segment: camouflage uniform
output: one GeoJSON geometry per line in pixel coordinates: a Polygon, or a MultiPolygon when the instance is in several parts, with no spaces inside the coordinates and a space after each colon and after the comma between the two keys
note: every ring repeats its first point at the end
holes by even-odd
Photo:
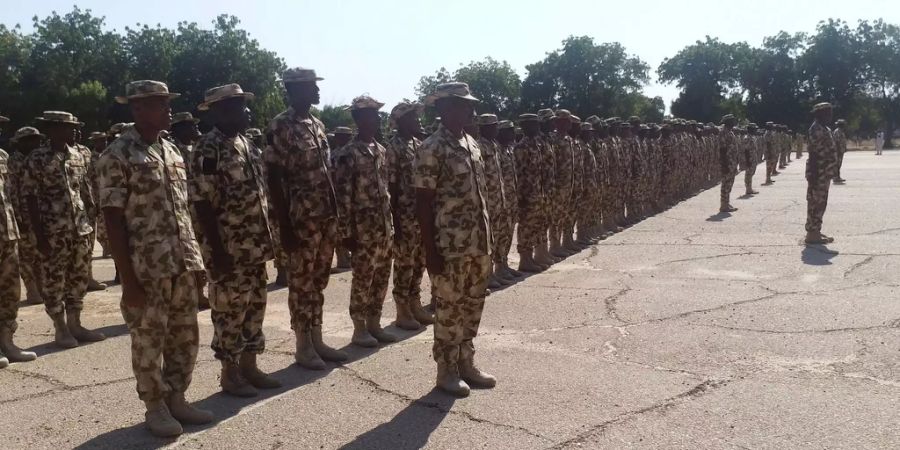
{"type": "Polygon", "coordinates": [[[815,120],[808,131],[808,156],[805,175],[808,182],[807,199],[807,219],[805,228],[807,232],[816,233],[821,233],[823,217],[826,210],[830,185],[835,173],[836,163],[836,146],[831,129],[815,120]]]}
{"type": "Polygon", "coordinates": [[[845,153],[847,150],[847,138],[843,129],[836,127],[833,131],[833,138],[835,145],[836,158],[835,165],[835,173],[834,180],[841,180],[841,169],[845,153]]]}
{"type": "Polygon", "coordinates": [[[472,355],[475,350],[473,340],[476,336],[481,319],[488,279],[491,272],[491,233],[485,199],[486,183],[484,173],[484,164],[478,145],[472,137],[464,134],[462,138],[456,137],[442,125],[423,144],[415,164],[415,188],[433,190],[435,194],[435,237],[437,249],[444,260],[444,271],[439,274],[432,274],[436,297],[433,355],[437,362],[449,365],[456,365],[461,356],[472,355]]]}
{"type": "MultiPolygon", "coordinates": [[[[279,269],[284,269],[288,267],[288,257],[281,243],[280,225],[273,206],[269,201],[268,208],[268,215],[270,218],[269,225],[271,232],[272,241],[275,260],[275,267],[279,269]]],[[[263,162],[269,160],[274,149],[272,145],[267,145],[262,151],[263,162]]],[[[263,169],[264,176],[266,176],[266,169],[264,164],[263,169]]]]}
{"type": "Polygon", "coordinates": [[[541,243],[541,233],[546,239],[544,206],[547,200],[547,195],[544,183],[542,164],[543,160],[542,145],[538,136],[533,137],[525,136],[515,146],[515,164],[518,179],[527,181],[518,186],[517,197],[519,220],[517,240],[517,251],[521,254],[530,254],[535,247],[541,243]]]}
{"type": "Polygon", "coordinates": [[[561,235],[568,232],[571,223],[574,219],[574,213],[575,163],[575,143],[571,136],[554,133],[551,138],[551,143],[555,160],[555,183],[554,194],[551,200],[551,214],[550,233],[553,241],[559,241],[561,235]]]}
{"type": "Polygon", "coordinates": [[[595,149],[597,145],[596,140],[589,142],[580,142],[581,148],[579,164],[583,169],[581,173],[581,183],[579,184],[578,203],[575,207],[577,209],[572,212],[577,215],[579,234],[599,224],[600,212],[600,197],[602,193],[599,186],[598,165],[595,149]]]}
{"type": "Polygon", "coordinates": [[[778,156],[775,132],[771,129],[767,129],[763,137],[765,149],[765,153],[767,177],[767,182],[776,171],[778,162],[778,156]]]}
{"type": "Polygon", "coordinates": [[[504,264],[508,264],[508,255],[512,245],[512,238],[518,218],[518,182],[515,155],[514,152],[514,143],[504,147],[498,147],[498,155],[500,162],[505,198],[505,209],[504,213],[508,219],[508,228],[506,232],[508,237],[497,247],[501,256],[501,260],[504,264]]]}
{"type": "Polygon", "coordinates": [[[5,330],[15,331],[17,327],[16,319],[20,294],[19,267],[16,244],[20,237],[12,202],[9,193],[11,187],[8,183],[10,174],[8,162],[10,157],[4,150],[0,149],[0,261],[3,261],[0,265],[0,329],[5,330]]]}
{"type": "Polygon", "coordinates": [[[543,219],[542,230],[539,234],[538,246],[547,247],[548,241],[548,234],[557,216],[556,193],[556,184],[557,174],[555,150],[551,135],[541,135],[539,142],[541,149],[542,158],[541,165],[541,176],[544,189],[543,219]]]}
{"type": "Polygon", "coordinates": [[[508,197],[504,183],[504,179],[499,146],[497,142],[481,138],[478,141],[484,163],[484,172],[487,184],[485,197],[492,232],[494,237],[492,250],[493,262],[497,264],[504,264],[507,260],[507,253],[502,250],[511,247],[512,237],[512,225],[511,220],[507,213],[508,209],[508,197]]]}
{"type": "MultiPolygon", "coordinates": [[[[27,288],[31,289],[40,287],[41,259],[36,244],[35,237],[31,228],[26,199],[22,190],[22,181],[26,167],[26,155],[19,151],[9,155],[7,176],[8,190],[8,199],[15,213],[19,228],[19,238],[17,242],[18,271],[27,288]]],[[[40,293],[35,293],[39,298],[40,293]]]]}
{"type": "Polygon", "coordinates": [[[88,176],[89,160],[77,149],[67,145],[65,151],[57,152],[48,147],[37,148],[28,157],[21,190],[36,198],[40,220],[51,251],[46,255],[39,255],[41,262],[41,281],[42,295],[48,315],[55,317],[66,311],[80,311],[83,307],[83,299],[86,294],[90,267],[92,230],[88,208],[92,208],[88,176]]]}
{"type": "Polygon", "coordinates": [[[352,320],[364,321],[368,318],[380,318],[391,272],[391,253],[393,233],[392,219],[388,186],[388,172],[385,148],[377,142],[369,143],[356,139],[335,152],[334,184],[337,202],[342,213],[339,226],[340,236],[345,239],[349,238],[355,241],[358,247],[351,252],[352,277],[349,312],[352,320]]]}
{"type": "Polygon", "coordinates": [[[210,278],[210,303],[214,334],[211,346],[217,359],[237,364],[242,353],[261,354],[265,348],[265,339],[262,328],[266,307],[266,263],[274,257],[268,217],[268,206],[261,153],[251,140],[239,134],[231,139],[215,127],[198,141],[189,166],[189,185],[190,197],[193,202],[208,202],[214,212],[223,246],[233,262],[233,269],[225,273],[219,272],[213,263],[211,246],[205,241],[201,247],[210,278]]]}
{"type": "Polygon", "coordinates": [[[266,164],[282,168],[284,176],[284,186],[289,218],[300,247],[292,254],[288,254],[289,302],[292,328],[296,331],[303,332],[322,325],[323,292],[329,281],[331,264],[338,235],[337,225],[338,207],[329,166],[329,149],[324,124],[316,117],[303,118],[292,107],[272,119],[270,126],[274,138],[272,149],[266,160],[266,164]]]}
{"type": "Polygon", "coordinates": [[[741,139],[741,164],[745,171],[745,175],[744,180],[747,193],[752,192],[752,180],[756,170],[757,152],[757,137],[753,134],[748,134],[741,139]]]}
{"type": "Polygon", "coordinates": [[[131,260],[138,280],[146,295],[146,304],[142,307],[131,307],[122,302],[121,311],[131,337],[132,365],[140,398],[146,402],[158,402],[171,393],[184,393],[190,384],[198,350],[198,291],[195,272],[204,270],[201,253],[193,231],[189,209],[186,166],[178,149],[170,142],[160,139],[152,143],[144,142],[135,128],[131,127],[109,146],[98,162],[99,206],[103,209],[121,209],[125,221],[131,260]]]}
{"type": "Polygon", "coordinates": [[[393,247],[393,298],[396,303],[408,306],[421,303],[421,285],[425,268],[425,258],[421,240],[421,232],[416,217],[415,189],[413,185],[414,162],[422,142],[414,137],[407,139],[395,134],[386,147],[386,155],[389,183],[397,187],[396,198],[392,198],[392,217],[396,226],[393,247]]]}
{"type": "Polygon", "coordinates": [[[720,198],[721,206],[725,207],[730,204],[730,196],[737,170],[738,155],[737,138],[731,130],[723,128],[720,133],[718,142],[722,182],[721,180],[720,198]]]}

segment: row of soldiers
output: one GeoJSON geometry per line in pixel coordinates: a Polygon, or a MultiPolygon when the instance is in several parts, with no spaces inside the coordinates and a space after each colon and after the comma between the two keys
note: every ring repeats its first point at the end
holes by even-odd
{"type": "MultiPolygon", "coordinates": [[[[209,89],[199,107],[214,128],[199,138],[194,117],[179,112],[173,126],[169,100],[177,96],[161,81],[130,82],[118,102],[129,105],[133,119],[93,163],[72,142],[79,123],[70,113],[47,111],[40,120],[50,142],[28,156],[29,232],[37,237],[44,285],[59,286],[59,306],[47,309],[57,326],[56,342],[63,347],[103,337],[79,324],[89,253],[84,244],[94,239],[87,202],[102,210],[106,233],[105,250],[112,254],[122,283],[122,314],[129,329],[138,394],[147,406],[147,424],[156,435],[170,436],[182,433],[181,423],[208,423],[213,417],[184,401],[198,350],[197,311],[202,285],[208,279],[215,356],[221,363],[223,392],[249,397],[280,384],[259,369],[256,357],[266,349],[262,327],[266,304],[266,263],[278,255],[289,289],[288,303],[296,342],[295,361],[304,368],[319,370],[348,356],[322,341],[322,307],[335,247],[349,249],[353,273],[350,303],[354,345],[369,347],[398,340],[380,324],[392,263],[398,327],[414,329],[434,322],[433,355],[438,366],[436,386],[456,396],[468,395],[470,386],[493,388],[497,379],[476,367],[474,343],[488,286],[513,282],[525,272],[539,272],[585,245],[636,222],[704,188],[723,180],[722,211],[733,211],[724,187],[742,165],[755,167],[759,154],[754,131],[743,141],[734,134],[735,117],[725,116],[721,128],[674,120],[659,126],[593,116],[583,122],[565,109],[520,115],[518,138],[514,124],[483,114],[472,125],[476,100],[465,83],[444,83],[425,99],[442,116],[439,126],[422,141],[422,104],[403,102],[390,111],[396,133],[385,143],[378,141],[382,103],[368,96],[356,97],[349,108],[358,132],[332,153],[323,123],[309,112],[320,99],[315,71],[296,67],[285,72],[282,79],[291,108],[273,119],[266,133],[245,134],[253,95],[234,83],[209,89]],[[420,286],[426,267],[433,284],[434,318],[422,307],[420,286]],[[517,226],[520,270],[510,268],[507,258],[517,226]],[[160,138],[165,130],[176,143],[160,138]]],[[[3,252],[14,256],[19,235],[13,204],[4,200],[3,252]]],[[[16,361],[35,357],[14,347],[15,308],[4,312],[3,352],[16,361]]],[[[3,260],[2,304],[18,301],[18,265],[3,260]],[[15,272],[15,286],[6,281],[15,272]]]]}

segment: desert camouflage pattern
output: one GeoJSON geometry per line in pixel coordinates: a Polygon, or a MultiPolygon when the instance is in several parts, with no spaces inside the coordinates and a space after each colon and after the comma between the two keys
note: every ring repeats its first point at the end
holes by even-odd
{"type": "Polygon", "coordinates": [[[807,220],[805,228],[807,232],[821,232],[823,219],[827,204],[829,189],[836,170],[837,151],[832,130],[815,120],[808,131],[808,156],[805,175],[808,182],[807,199],[807,220]]]}
{"type": "Polygon", "coordinates": [[[389,184],[395,186],[392,198],[392,214],[394,225],[393,254],[393,286],[392,295],[395,302],[405,305],[411,305],[421,300],[421,286],[425,265],[425,259],[421,241],[421,232],[416,217],[414,178],[414,163],[422,142],[414,137],[407,139],[395,134],[386,147],[386,154],[389,184]]]}
{"type": "Polygon", "coordinates": [[[462,352],[471,356],[475,352],[474,339],[477,335],[484,306],[488,276],[491,272],[491,260],[489,255],[451,257],[445,260],[443,273],[433,276],[436,297],[433,354],[435,361],[449,365],[456,365],[462,352]]]}
{"type": "Polygon", "coordinates": [[[484,169],[486,185],[486,199],[488,214],[491,222],[490,227],[493,237],[493,244],[492,253],[495,263],[504,263],[508,251],[501,250],[510,248],[512,237],[512,223],[508,211],[508,198],[504,183],[503,169],[501,164],[500,147],[498,142],[482,138],[477,141],[484,161],[484,169]]]}
{"type": "Polygon", "coordinates": [[[264,263],[257,264],[245,264],[236,269],[226,277],[209,284],[209,298],[211,310],[211,320],[214,326],[214,333],[211,346],[216,359],[238,364],[242,353],[261,354],[265,349],[265,337],[263,331],[263,325],[267,301],[267,277],[264,263]]]}
{"type": "Polygon", "coordinates": [[[521,253],[530,253],[540,242],[539,236],[542,232],[546,238],[545,215],[545,206],[548,199],[545,187],[543,183],[543,156],[541,138],[525,136],[516,144],[514,152],[516,163],[517,178],[523,181],[517,190],[518,218],[517,250],[521,253]]]}

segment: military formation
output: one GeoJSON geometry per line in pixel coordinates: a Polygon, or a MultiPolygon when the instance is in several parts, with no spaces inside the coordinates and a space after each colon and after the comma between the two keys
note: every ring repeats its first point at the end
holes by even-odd
{"type": "MultiPolygon", "coordinates": [[[[214,330],[210,346],[221,367],[220,387],[231,396],[251,397],[281,384],[258,367],[257,358],[267,346],[263,329],[267,300],[267,263],[273,261],[278,271],[276,283],[287,287],[290,322],[296,338],[295,363],[312,371],[349,358],[323,341],[323,305],[334,258],[352,270],[349,314],[353,324],[352,344],[368,348],[399,340],[382,326],[382,312],[392,274],[397,328],[415,330],[433,324],[437,388],[462,398],[473,388],[493,388],[498,380],[475,365],[475,340],[488,293],[546,269],[584,248],[720,183],[719,214],[732,214],[731,191],[739,171],[744,171],[744,196],[757,195],[752,183],[757,166],[765,160],[765,186],[789,163],[792,148],[799,159],[804,141],[775,123],[739,125],[736,117],[726,114],[718,125],[673,118],[660,124],[643,123],[640,117],[580,118],[567,109],[543,109],[505,121],[494,114],[474,115],[478,100],[462,82],[439,84],[423,103],[403,102],[390,109],[390,137],[382,137],[381,102],[367,95],[356,97],[348,107],[356,128],[340,127],[330,134],[311,110],[319,101],[319,77],[312,69],[292,68],[281,76],[289,108],[271,120],[267,130],[248,129],[253,95],[234,83],[210,88],[197,108],[211,129],[203,134],[191,112],[171,113],[170,100],[177,97],[164,82],[146,80],[129,83],[117,101],[129,108],[134,121],[89,135],[90,148],[78,144],[82,124],[68,112],[49,111],[14,135],[15,153],[0,152],[0,365],[37,358],[13,345],[21,277],[28,301],[42,303],[55,328],[54,344],[67,349],[106,338],[81,324],[84,294],[94,283],[89,269],[95,241],[113,258],[122,288],[121,312],[129,331],[137,394],[146,406],[146,424],[156,436],[177,436],[186,424],[210,423],[214,416],[185,402],[199,348],[198,309],[208,301],[214,330]],[[431,280],[430,305],[423,305],[422,284],[426,269],[431,280]],[[439,116],[427,132],[421,125],[426,106],[439,116]],[[514,269],[508,257],[514,242],[520,258],[514,269]]],[[[809,134],[807,243],[828,243],[820,228],[830,181],[842,182],[839,169],[846,143],[841,124],[831,132],[831,105],[818,104],[809,134]]]]}

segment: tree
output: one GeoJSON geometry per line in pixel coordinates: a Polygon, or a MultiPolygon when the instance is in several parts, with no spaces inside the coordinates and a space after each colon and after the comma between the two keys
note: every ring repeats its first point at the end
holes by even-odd
{"type": "Polygon", "coordinates": [[[640,58],[628,54],[623,46],[617,42],[597,44],[589,36],[570,37],[562,42],[562,48],[548,54],[542,61],[526,66],[528,73],[522,85],[522,110],[535,111],[540,108],[565,108],[584,118],[593,114],[606,115],[632,115],[638,113],[638,98],[634,97],[649,80],[648,74],[649,68],[640,58]]]}
{"type": "Polygon", "coordinates": [[[838,111],[849,111],[853,106],[854,98],[861,92],[863,85],[862,73],[860,69],[862,63],[860,42],[855,34],[844,21],[829,19],[818,24],[816,33],[809,37],[806,51],[800,56],[801,78],[806,83],[810,104],[820,101],[828,101],[833,103],[838,111]]]}
{"type": "Polygon", "coordinates": [[[725,110],[723,103],[727,97],[736,93],[740,94],[741,69],[751,55],[750,46],[743,42],[732,44],[724,43],[707,35],[705,41],[697,41],[693,44],[684,48],[671,58],[666,58],[658,69],[659,80],[665,83],[675,83],[682,91],[679,96],[672,104],[672,115],[708,122],[717,121],[725,110]]]}
{"type": "Polygon", "coordinates": [[[334,130],[335,127],[342,126],[353,127],[354,123],[352,116],[349,110],[347,110],[345,105],[324,105],[321,110],[316,109],[312,111],[324,124],[327,130],[334,130]]]}
{"type": "Polygon", "coordinates": [[[808,103],[800,81],[800,72],[796,59],[799,54],[803,51],[807,37],[804,33],[790,34],[783,31],[776,35],[764,38],[763,48],[754,48],[740,67],[741,84],[746,92],[746,112],[749,120],[760,123],[771,121],[789,125],[792,129],[799,130],[809,126],[806,119],[808,103]]]}
{"type": "Polygon", "coordinates": [[[893,148],[892,137],[900,119],[900,27],[878,20],[871,24],[865,21],[860,22],[856,32],[860,45],[861,51],[860,58],[863,63],[863,86],[867,94],[872,98],[882,117],[886,148],[893,148]]]}
{"type": "Polygon", "coordinates": [[[521,79],[512,67],[505,61],[498,61],[489,57],[482,61],[473,61],[466,65],[460,67],[451,74],[445,67],[441,67],[434,75],[421,77],[416,88],[416,92],[420,101],[424,101],[425,97],[433,91],[437,85],[451,81],[467,82],[473,95],[481,100],[476,106],[477,113],[493,113],[503,117],[512,117],[517,114],[521,88],[521,79]]]}

